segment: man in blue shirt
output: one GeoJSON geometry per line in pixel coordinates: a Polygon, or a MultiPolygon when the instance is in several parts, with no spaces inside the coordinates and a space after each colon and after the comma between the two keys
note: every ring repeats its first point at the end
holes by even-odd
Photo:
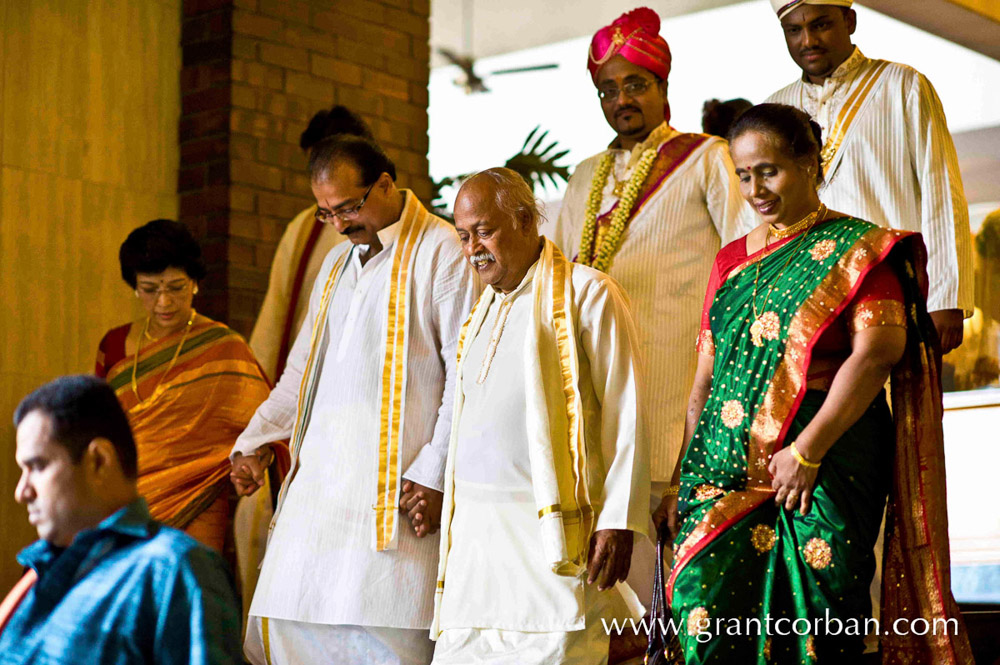
{"type": "Polygon", "coordinates": [[[16,500],[26,506],[30,523],[36,527],[40,540],[22,550],[16,559],[31,570],[5,604],[8,608],[19,599],[13,611],[0,616],[0,665],[37,663],[166,664],[212,664],[241,663],[239,607],[230,575],[219,557],[187,535],[153,521],[136,490],[136,449],[128,423],[113,391],[101,380],[87,376],[72,376],[44,385],[24,399],[15,412],[16,460],[22,472],[15,493],[16,500]]]}

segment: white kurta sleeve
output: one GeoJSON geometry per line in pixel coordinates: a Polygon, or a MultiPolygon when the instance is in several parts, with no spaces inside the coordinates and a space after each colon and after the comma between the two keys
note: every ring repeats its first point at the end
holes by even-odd
{"type": "Polygon", "coordinates": [[[971,237],[968,209],[960,174],[957,156],[940,100],[930,82],[922,75],[914,73],[907,95],[906,106],[908,139],[913,168],[919,183],[921,219],[920,226],[928,252],[928,274],[929,280],[928,311],[962,308],[969,317],[974,307],[974,288],[971,237]]]}
{"type": "Polygon", "coordinates": [[[421,448],[416,457],[403,474],[404,478],[439,491],[444,490],[444,475],[451,432],[452,414],[456,381],[456,359],[458,338],[461,329],[481,290],[479,281],[459,249],[456,240],[456,250],[443,251],[437,258],[438,264],[431,278],[433,286],[430,306],[433,312],[433,319],[439,338],[440,359],[445,371],[445,383],[431,440],[421,448]]]}
{"type": "Polygon", "coordinates": [[[750,232],[757,223],[755,214],[740,192],[740,188],[734,165],[728,151],[728,144],[723,141],[717,141],[706,149],[706,204],[713,223],[721,239],[721,245],[724,246],[750,232]]]}
{"type": "Polygon", "coordinates": [[[579,324],[580,352],[587,355],[594,392],[600,405],[600,442],[606,473],[595,530],[623,529],[646,534],[649,520],[650,468],[649,446],[642,411],[640,363],[638,339],[626,296],[620,287],[610,277],[598,282],[592,282],[580,301],[579,324]]]}
{"type": "Polygon", "coordinates": [[[345,248],[339,247],[331,251],[325,260],[311,291],[308,313],[290,351],[283,373],[268,397],[258,408],[245,429],[236,440],[231,456],[238,452],[247,455],[264,445],[290,438],[295,423],[299,391],[310,349],[312,332],[317,317],[323,290],[333,265],[335,255],[342,254],[345,248]]]}

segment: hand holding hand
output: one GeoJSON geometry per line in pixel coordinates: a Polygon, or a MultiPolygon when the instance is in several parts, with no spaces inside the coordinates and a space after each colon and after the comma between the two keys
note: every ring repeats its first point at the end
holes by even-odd
{"type": "Polygon", "coordinates": [[[266,470],[275,458],[270,446],[264,446],[250,455],[243,455],[237,451],[232,460],[232,470],[230,474],[230,478],[236,490],[238,496],[249,496],[256,492],[264,483],[266,470]]]}
{"type": "Polygon", "coordinates": [[[443,493],[408,480],[404,480],[399,505],[400,511],[406,513],[410,520],[417,538],[421,538],[437,532],[440,526],[443,498],[443,493]]]}

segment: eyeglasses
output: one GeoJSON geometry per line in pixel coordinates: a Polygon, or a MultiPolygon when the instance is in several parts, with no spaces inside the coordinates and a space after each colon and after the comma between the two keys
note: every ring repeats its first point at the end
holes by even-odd
{"type": "Polygon", "coordinates": [[[154,288],[150,285],[141,285],[137,287],[136,292],[137,295],[153,298],[157,298],[161,295],[165,294],[172,297],[176,297],[182,295],[191,287],[195,284],[194,280],[189,280],[181,284],[172,284],[154,288]]]}
{"type": "Polygon", "coordinates": [[[369,195],[377,181],[369,186],[359,203],[355,206],[334,211],[329,211],[318,207],[314,214],[317,221],[325,223],[332,221],[333,218],[339,218],[344,221],[352,220],[357,218],[369,195]]]}
{"type": "Polygon", "coordinates": [[[602,103],[608,103],[616,100],[623,90],[627,97],[634,98],[642,95],[653,85],[658,82],[657,80],[643,79],[636,81],[632,81],[625,83],[621,89],[613,86],[607,86],[598,89],[598,95],[602,103]]]}

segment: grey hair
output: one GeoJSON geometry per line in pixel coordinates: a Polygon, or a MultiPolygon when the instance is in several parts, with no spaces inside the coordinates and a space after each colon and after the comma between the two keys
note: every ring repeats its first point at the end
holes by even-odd
{"type": "Polygon", "coordinates": [[[527,219],[535,228],[546,219],[541,211],[541,202],[535,198],[531,187],[521,175],[512,169],[501,167],[494,167],[471,175],[463,184],[463,188],[468,184],[479,178],[483,178],[489,181],[493,186],[496,207],[504,213],[509,215],[514,219],[527,219]]]}

